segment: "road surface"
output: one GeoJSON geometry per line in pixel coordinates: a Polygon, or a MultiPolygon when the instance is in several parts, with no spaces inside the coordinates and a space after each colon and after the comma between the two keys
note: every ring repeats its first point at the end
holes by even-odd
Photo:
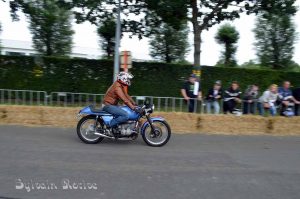
{"type": "Polygon", "coordinates": [[[91,145],[84,144],[77,138],[74,129],[9,126],[2,125],[0,129],[0,198],[37,198],[46,199],[63,198],[138,199],[194,199],[198,198],[205,199],[300,199],[300,137],[246,136],[198,135],[178,135],[174,134],[167,145],[161,148],[153,148],[145,145],[140,137],[137,141],[120,141],[104,140],[101,144],[91,145]]]}

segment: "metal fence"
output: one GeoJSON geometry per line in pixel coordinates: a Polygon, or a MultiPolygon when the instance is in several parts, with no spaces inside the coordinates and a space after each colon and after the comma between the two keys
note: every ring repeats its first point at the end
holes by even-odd
{"type": "MultiPolygon", "coordinates": [[[[104,94],[83,93],[61,92],[52,92],[48,94],[46,91],[24,90],[0,89],[0,104],[17,105],[34,105],[43,106],[47,105],[50,106],[73,107],[81,107],[92,104],[99,107],[103,100],[104,94]]],[[[143,96],[133,96],[133,98],[137,104],[142,104],[146,100],[155,105],[156,111],[167,111],[186,112],[188,109],[189,103],[182,98],[172,97],[165,97],[143,96]]],[[[203,103],[197,101],[195,105],[195,112],[199,113],[203,113],[203,103]]]]}
{"type": "MultiPolygon", "coordinates": [[[[46,91],[24,90],[0,89],[0,104],[17,105],[30,105],[45,106],[76,107],[81,107],[86,106],[92,104],[96,106],[96,107],[100,107],[103,100],[104,94],[81,93],[63,92],[52,92],[48,95],[46,91]]],[[[171,97],[165,97],[143,96],[133,96],[133,98],[137,104],[142,104],[146,100],[155,105],[155,111],[174,112],[188,112],[189,110],[190,103],[183,99],[185,98],[171,97]]],[[[208,113],[209,105],[211,110],[209,113],[215,113],[215,110],[211,103],[207,101],[201,101],[195,100],[193,112],[198,113],[208,113]]],[[[242,103],[238,103],[236,109],[236,114],[242,114],[241,112],[246,109],[251,110],[253,114],[259,114],[258,107],[259,103],[255,102],[252,104],[242,103]]],[[[221,113],[223,108],[223,102],[214,102],[219,104],[219,113],[221,113]]]]}
{"type": "Polygon", "coordinates": [[[0,103],[3,104],[25,105],[47,105],[48,103],[48,96],[46,92],[44,91],[24,90],[18,90],[4,89],[0,89],[0,103]]]}
{"type": "Polygon", "coordinates": [[[78,107],[85,106],[90,104],[97,105],[101,104],[102,100],[103,100],[104,94],[100,94],[82,93],[60,92],[51,92],[49,96],[49,105],[54,106],[58,106],[71,107],[69,106],[78,107]]]}
{"type": "MultiPolygon", "coordinates": [[[[49,105],[54,106],[74,107],[78,107],[85,106],[91,104],[95,105],[99,107],[103,100],[104,94],[79,93],[61,92],[52,92],[49,97],[49,105]]],[[[144,96],[131,96],[137,104],[143,104],[144,101],[147,100],[152,104],[154,104],[157,111],[161,111],[170,112],[170,111],[177,112],[184,112],[188,110],[189,102],[186,102],[183,98],[169,97],[164,97],[144,96]]],[[[199,113],[203,113],[202,105],[199,101],[195,103],[195,112],[199,113]]]]}

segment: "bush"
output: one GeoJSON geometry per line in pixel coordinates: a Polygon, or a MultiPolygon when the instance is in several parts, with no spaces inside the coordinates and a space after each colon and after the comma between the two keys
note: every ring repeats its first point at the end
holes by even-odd
{"type": "Polygon", "coordinates": [[[246,89],[248,85],[255,84],[259,85],[262,91],[268,88],[271,84],[275,83],[276,84],[281,85],[284,80],[290,80],[295,87],[300,86],[300,73],[294,72],[288,72],[271,70],[261,69],[253,69],[237,68],[215,67],[205,67],[203,70],[202,81],[202,85],[205,90],[212,85],[215,80],[221,80],[225,88],[229,87],[231,81],[238,81],[240,84],[242,90],[246,89]]]}
{"type": "MultiPolygon", "coordinates": [[[[11,89],[19,89],[42,90],[49,92],[59,91],[74,92],[99,93],[105,93],[112,82],[113,70],[113,60],[107,60],[71,59],[67,58],[45,57],[11,56],[0,56],[0,88],[11,89]]],[[[187,65],[143,62],[134,62],[131,71],[134,75],[133,84],[130,88],[130,94],[135,95],[164,96],[172,96],[176,97],[180,96],[180,89],[184,80],[188,77],[192,70],[192,65],[187,65]]],[[[264,89],[273,83],[279,84],[284,80],[289,80],[296,86],[300,86],[300,73],[253,69],[236,68],[214,67],[207,66],[203,68],[201,84],[205,93],[213,84],[215,80],[222,80],[224,87],[228,87],[231,81],[236,80],[240,82],[242,89],[245,89],[249,85],[255,83],[259,85],[264,89]]]]}

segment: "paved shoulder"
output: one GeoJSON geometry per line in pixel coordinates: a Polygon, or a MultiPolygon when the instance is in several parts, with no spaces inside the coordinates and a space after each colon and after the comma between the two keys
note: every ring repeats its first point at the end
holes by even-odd
{"type": "Polygon", "coordinates": [[[231,198],[238,198],[249,199],[256,198],[265,199],[300,198],[300,154],[300,137],[246,136],[173,135],[167,146],[159,148],[152,148],[143,143],[142,138],[135,141],[119,141],[105,140],[101,143],[94,145],[88,145],[81,142],[77,137],[74,129],[25,127],[17,126],[0,126],[0,155],[1,159],[0,170],[0,197],[17,198],[101,198],[105,199],[124,198],[200,198],[224,199],[231,198]]]}

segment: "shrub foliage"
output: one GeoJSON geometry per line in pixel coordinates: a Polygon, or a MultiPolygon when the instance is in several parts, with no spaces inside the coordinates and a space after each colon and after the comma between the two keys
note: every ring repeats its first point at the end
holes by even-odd
{"type": "MultiPolygon", "coordinates": [[[[113,62],[110,60],[98,60],[76,59],[48,57],[10,56],[1,56],[0,57],[0,88],[5,89],[19,89],[42,90],[49,92],[59,91],[72,92],[101,93],[105,93],[112,82],[113,70],[113,62]]],[[[129,90],[130,94],[135,95],[158,96],[180,96],[180,89],[183,83],[192,70],[192,66],[188,65],[142,62],[134,62],[131,71],[134,75],[133,84],[129,90]]],[[[300,73],[268,70],[218,67],[214,67],[204,66],[202,72],[202,77],[201,82],[204,92],[217,80],[222,80],[224,87],[228,87],[231,81],[236,80],[240,82],[242,89],[244,89],[251,84],[258,84],[263,90],[273,83],[280,84],[285,80],[290,80],[294,86],[300,86],[300,73]]]]}

